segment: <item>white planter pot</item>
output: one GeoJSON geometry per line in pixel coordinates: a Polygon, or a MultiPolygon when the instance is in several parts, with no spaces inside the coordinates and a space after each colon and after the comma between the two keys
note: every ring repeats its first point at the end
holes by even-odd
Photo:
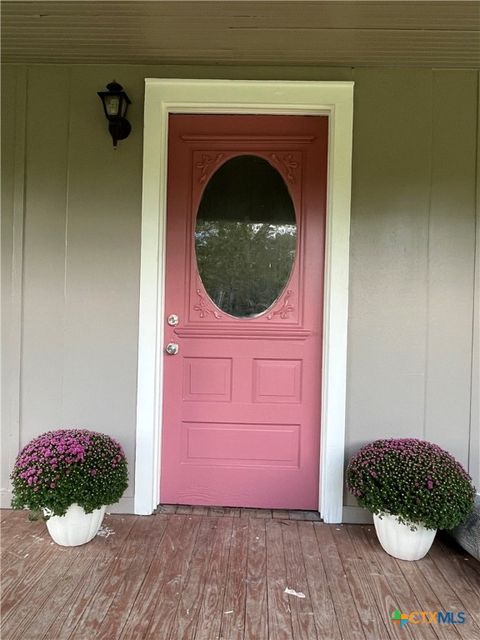
{"type": "MultiPolygon", "coordinates": [[[[68,509],[64,516],[51,516],[46,522],[48,530],[52,538],[58,545],[65,546],[78,546],[87,543],[95,537],[102,523],[105,512],[105,505],[89,514],[85,513],[84,509],[76,504],[72,504],[68,509]]],[[[48,515],[48,510],[44,509],[45,514],[48,515]]]]}
{"type": "Polygon", "coordinates": [[[413,525],[417,528],[413,532],[409,525],[401,524],[398,520],[396,516],[385,514],[381,516],[374,514],[374,523],[377,535],[381,545],[388,554],[402,560],[414,561],[423,558],[428,552],[432,544],[436,534],[436,530],[428,529],[420,524],[413,525]]]}

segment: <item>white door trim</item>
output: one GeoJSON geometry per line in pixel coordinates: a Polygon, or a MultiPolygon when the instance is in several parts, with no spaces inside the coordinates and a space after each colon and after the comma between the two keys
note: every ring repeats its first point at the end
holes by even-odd
{"type": "Polygon", "coordinates": [[[139,334],[135,478],[135,514],[152,514],[159,500],[160,459],[163,376],[163,331],[165,272],[165,250],[168,117],[170,113],[231,113],[313,115],[329,115],[328,182],[325,263],[323,355],[321,431],[319,511],[325,522],[341,522],[343,498],[347,346],[349,244],[353,105],[353,82],[296,82],[146,79],[144,133],[144,147],[139,334]]]}

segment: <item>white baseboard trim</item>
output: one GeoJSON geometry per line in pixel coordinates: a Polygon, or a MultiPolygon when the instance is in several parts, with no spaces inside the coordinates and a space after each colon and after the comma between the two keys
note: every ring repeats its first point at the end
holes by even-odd
{"type": "Polygon", "coordinates": [[[11,490],[7,489],[1,489],[0,492],[0,508],[3,509],[7,509],[11,508],[11,504],[12,494],[11,490]]]}
{"type": "MultiPolygon", "coordinates": [[[[361,507],[353,506],[344,506],[342,510],[342,523],[349,524],[373,524],[373,518],[371,513],[365,509],[361,507]]],[[[480,499],[480,493],[477,492],[476,497],[477,503],[480,499]]]]}
{"type": "MultiPolygon", "coordinates": [[[[119,502],[113,505],[107,506],[106,512],[109,513],[130,514],[134,514],[134,496],[123,496],[119,502]]],[[[11,509],[11,502],[12,494],[10,490],[2,489],[0,492],[0,509],[11,509]]]]}
{"type": "Polygon", "coordinates": [[[112,505],[107,506],[106,513],[125,514],[134,514],[134,496],[125,496],[120,499],[120,501],[112,505]]]}
{"type": "Polygon", "coordinates": [[[365,509],[361,507],[348,506],[344,506],[342,512],[342,522],[346,524],[373,524],[373,518],[371,513],[365,509]]]}

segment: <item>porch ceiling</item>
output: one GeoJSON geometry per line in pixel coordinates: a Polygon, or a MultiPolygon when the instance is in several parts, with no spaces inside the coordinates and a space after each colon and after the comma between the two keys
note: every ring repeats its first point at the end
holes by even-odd
{"type": "Polygon", "coordinates": [[[307,2],[299,1],[156,1],[33,1],[2,1],[2,58],[5,63],[179,64],[292,65],[472,68],[480,68],[480,2],[446,1],[325,1],[307,2]]]}

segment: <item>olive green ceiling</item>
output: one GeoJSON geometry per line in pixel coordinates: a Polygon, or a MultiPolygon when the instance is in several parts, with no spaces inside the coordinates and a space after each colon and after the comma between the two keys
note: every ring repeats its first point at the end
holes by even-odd
{"type": "Polygon", "coordinates": [[[346,66],[467,68],[480,68],[480,3],[456,1],[403,2],[387,1],[281,2],[219,1],[215,2],[163,1],[68,1],[63,2],[13,1],[2,2],[2,58],[4,62],[70,64],[74,63],[167,64],[303,65],[346,66]]]}

